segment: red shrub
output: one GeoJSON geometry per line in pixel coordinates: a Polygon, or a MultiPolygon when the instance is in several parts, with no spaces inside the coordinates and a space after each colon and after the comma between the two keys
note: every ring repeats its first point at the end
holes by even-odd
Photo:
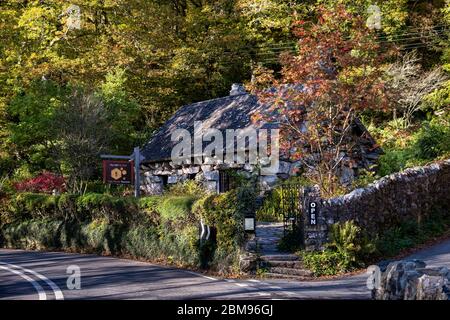
{"type": "Polygon", "coordinates": [[[51,193],[55,189],[60,192],[65,191],[65,182],[63,177],[50,172],[44,172],[33,178],[22,181],[15,184],[14,187],[16,191],[23,192],[36,192],[51,193]]]}

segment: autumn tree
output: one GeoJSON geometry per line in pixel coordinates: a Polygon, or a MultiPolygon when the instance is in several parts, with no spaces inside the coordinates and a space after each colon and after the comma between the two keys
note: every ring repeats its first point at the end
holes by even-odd
{"type": "Polygon", "coordinates": [[[319,185],[324,195],[329,196],[335,193],[339,187],[339,173],[344,165],[351,166],[349,155],[358,151],[351,136],[352,127],[359,113],[366,110],[387,110],[391,93],[386,86],[384,63],[393,52],[378,45],[375,34],[365,26],[365,21],[359,17],[351,14],[340,6],[333,10],[328,10],[323,7],[318,8],[317,22],[311,24],[300,20],[295,23],[294,32],[298,39],[298,51],[297,55],[285,54],[281,56],[282,69],[279,76],[270,70],[260,69],[256,71],[252,87],[262,102],[268,105],[264,112],[255,116],[254,121],[280,121],[280,143],[281,153],[293,160],[300,160],[308,170],[308,174],[311,180],[319,185]]]}

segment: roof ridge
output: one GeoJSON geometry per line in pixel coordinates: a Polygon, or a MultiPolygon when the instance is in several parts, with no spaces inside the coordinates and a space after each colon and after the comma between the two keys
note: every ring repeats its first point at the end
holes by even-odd
{"type": "Polygon", "coordinates": [[[251,96],[251,94],[247,92],[245,93],[240,93],[238,94],[225,96],[221,97],[213,98],[208,100],[204,100],[187,104],[183,105],[182,107],[187,106],[189,106],[203,103],[210,102],[223,99],[230,98],[247,95],[251,96]]]}

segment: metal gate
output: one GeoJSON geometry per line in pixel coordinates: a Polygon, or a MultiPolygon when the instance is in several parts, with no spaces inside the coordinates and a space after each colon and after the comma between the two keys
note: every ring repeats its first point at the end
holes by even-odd
{"type": "Polygon", "coordinates": [[[303,186],[298,183],[288,183],[280,185],[280,194],[281,198],[280,205],[284,223],[284,233],[291,231],[298,231],[302,241],[303,241],[303,230],[304,220],[302,216],[303,214],[303,207],[302,202],[304,191],[303,186]]]}

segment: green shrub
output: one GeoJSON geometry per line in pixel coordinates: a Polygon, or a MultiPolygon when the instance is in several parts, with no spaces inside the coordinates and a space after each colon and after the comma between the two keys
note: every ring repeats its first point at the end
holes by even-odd
{"type": "Polygon", "coordinates": [[[174,184],[168,188],[167,193],[168,195],[177,196],[192,196],[197,198],[201,198],[203,196],[207,194],[207,192],[201,183],[195,180],[187,180],[174,184]]]}
{"type": "Polygon", "coordinates": [[[363,236],[359,227],[355,225],[353,221],[345,221],[347,222],[333,224],[330,228],[330,232],[329,236],[330,240],[325,251],[317,252],[303,252],[302,256],[306,267],[310,269],[316,276],[329,275],[333,275],[351,271],[359,267],[362,267],[375,251],[375,245],[369,242],[367,238],[363,236]]]}
{"type": "Polygon", "coordinates": [[[85,243],[83,245],[84,250],[92,251],[97,253],[101,253],[103,252],[107,253],[111,253],[108,243],[106,235],[109,226],[107,220],[101,219],[103,220],[94,220],[87,224],[83,224],[80,230],[80,234],[85,243]]]}
{"type": "Polygon", "coordinates": [[[237,198],[236,191],[231,191],[226,193],[210,195],[197,201],[193,209],[194,213],[204,221],[204,223],[210,226],[214,226],[217,230],[217,245],[219,251],[230,252],[234,250],[238,244],[238,236],[239,228],[238,224],[240,223],[236,206],[237,202],[237,198]]]}
{"type": "Polygon", "coordinates": [[[173,263],[175,262],[182,265],[199,266],[198,229],[198,225],[188,224],[181,228],[174,230],[167,225],[162,225],[158,231],[159,237],[159,244],[158,248],[159,256],[164,257],[168,262],[173,263]]]}
{"type": "Polygon", "coordinates": [[[194,205],[192,210],[198,219],[203,219],[205,224],[215,227],[217,231],[216,238],[217,243],[215,248],[211,251],[215,253],[210,264],[221,271],[226,272],[236,267],[239,250],[244,240],[244,233],[243,222],[245,215],[254,212],[255,208],[255,204],[256,190],[251,186],[245,185],[226,193],[209,195],[197,201],[194,205]]]}
{"type": "Polygon", "coordinates": [[[17,222],[4,226],[1,231],[2,235],[2,246],[11,248],[32,249],[55,249],[60,247],[61,245],[59,237],[62,221],[47,218],[45,219],[33,219],[21,222],[17,222]]]}
{"type": "Polygon", "coordinates": [[[269,193],[264,199],[263,205],[256,211],[256,217],[257,221],[274,222],[278,222],[283,221],[283,217],[281,209],[281,202],[282,198],[281,193],[279,188],[273,188],[269,193]]]}
{"type": "Polygon", "coordinates": [[[183,221],[192,219],[191,214],[191,210],[192,206],[196,199],[191,196],[167,196],[159,203],[157,209],[160,214],[163,221],[183,221]]]}
{"type": "Polygon", "coordinates": [[[83,217],[80,212],[77,211],[77,201],[78,195],[66,193],[64,193],[59,196],[58,205],[58,209],[65,220],[72,219],[76,219],[81,221],[85,220],[90,216],[88,215],[83,217]]]}
{"type": "Polygon", "coordinates": [[[302,252],[301,255],[305,267],[312,271],[315,276],[326,276],[340,274],[348,271],[344,264],[342,262],[344,259],[339,252],[337,252],[330,250],[325,250],[320,252],[302,252]]]}
{"type": "Polygon", "coordinates": [[[14,215],[20,220],[27,218],[48,217],[59,217],[59,211],[57,207],[59,197],[46,194],[32,193],[18,193],[11,197],[9,204],[9,208],[14,215]]]}
{"type": "Polygon", "coordinates": [[[88,193],[78,197],[76,200],[77,211],[84,213],[83,216],[90,216],[91,219],[95,219],[104,218],[110,221],[124,222],[132,220],[133,216],[138,210],[138,205],[136,199],[132,197],[117,197],[107,194],[88,193]]]}
{"type": "Polygon", "coordinates": [[[54,196],[46,194],[34,193],[19,193],[10,197],[9,201],[3,206],[7,206],[10,213],[15,218],[12,220],[18,220],[23,221],[30,218],[44,217],[69,219],[76,219],[80,221],[88,221],[96,219],[106,219],[109,221],[123,222],[130,221],[136,217],[139,211],[136,199],[132,197],[116,197],[111,195],[90,193],[81,196],[69,194],[63,194],[59,196],[54,196]]]}
{"type": "Polygon", "coordinates": [[[343,269],[348,271],[361,266],[364,264],[364,259],[372,254],[375,250],[375,245],[370,242],[366,237],[362,235],[361,230],[353,221],[344,221],[346,222],[333,224],[330,228],[330,235],[329,233],[330,243],[326,246],[333,251],[338,252],[341,259],[340,263],[343,269]]]}
{"type": "Polygon", "coordinates": [[[450,128],[448,124],[444,121],[439,121],[435,120],[437,121],[425,122],[420,130],[415,134],[414,138],[414,142],[412,146],[413,153],[414,157],[420,160],[431,160],[445,154],[450,152],[450,128]]]}
{"type": "Polygon", "coordinates": [[[385,150],[385,154],[381,155],[379,159],[378,175],[382,177],[393,173],[402,171],[406,168],[408,160],[410,157],[410,151],[407,149],[394,150],[385,150]]]}
{"type": "Polygon", "coordinates": [[[149,220],[152,224],[157,225],[160,223],[160,214],[158,210],[158,208],[161,203],[163,199],[161,196],[150,196],[146,197],[143,197],[139,199],[139,211],[146,215],[149,220]]]}
{"type": "Polygon", "coordinates": [[[391,126],[387,126],[384,130],[379,130],[381,138],[385,140],[383,147],[385,154],[379,158],[378,176],[383,176],[404,170],[405,168],[424,164],[429,161],[450,154],[450,128],[448,119],[442,118],[435,118],[428,122],[424,122],[421,128],[416,132],[411,132],[411,130],[396,131],[391,128],[391,126]]]}
{"type": "Polygon", "coordinates": [[[411,220],[403,223],[395,227],[388,229],[378,236],[376,240],[377,255],[383,258],[396,256],[404,250],[418,245],[441,235],[445,232],[450,229],[450,217],[448,214],[446,209],[439,209],[427,218],[419,225],[416,220],[411,220]]]}
{"type": "Polygon", "coordinates": [[[157,231],[155,227],[151,227],[143,225],[130,228],[126,232],[122,241],[122,248],[124,252],[130,255],[135,258],[155,259],[161,256],[159,245],[159,239],[157,231]]]}
{"type": "Polygon", "coordinates": [[[379,179],[379,177],[375,171],[371,169],[372,170],[361,169],[363,170],[359,170],[358,174],[355,180],[353,181],[352,186],[353,189],[360,188],[364,188],[378,179],[379,179]]]}

